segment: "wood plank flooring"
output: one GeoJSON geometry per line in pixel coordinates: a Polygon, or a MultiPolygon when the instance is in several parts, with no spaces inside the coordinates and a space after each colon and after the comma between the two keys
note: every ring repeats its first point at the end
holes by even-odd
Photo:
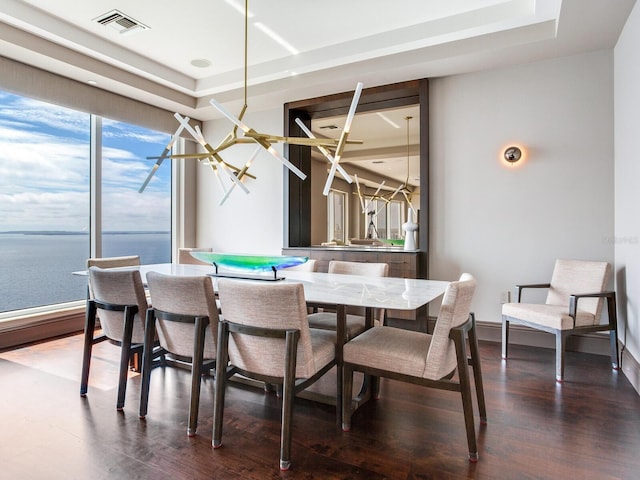
{"type": "Polygon", "coordinates": [[[152,372],[149,412],[145,421],[137,418],[140,376],[131,372],[124,413],[115,411],[118,348],[107,343],[95,345],[88,397],[79,397],[81,336],[74,336],[0,353],[0,479],[194,479],[467,479],[640,479],[640,398],[623,375],[610,369],[607,357],[568,352],[565,384],[555,384],[553,350],[510,346],[511,359],[501,362],[499,344],[481,343],[481,353],[489,422],[480,428],[476,412],[480,461],[476,464],[469,464],[459,395],[382,380],[380,399],[370,403],[354,415],[351,432],[344,433],[336,423],[334,408],[300,399],[294,407],[292,471],[278,471],[280,404],[275,396],[247,386],[233,385],[228,389],[223,436],[223,448],[214,451],[211,446],[213,379],[205,376],[203,380],[198,436],[187,438],[186,426],[189,397],[189,371],[159,367],[152,372]]]}

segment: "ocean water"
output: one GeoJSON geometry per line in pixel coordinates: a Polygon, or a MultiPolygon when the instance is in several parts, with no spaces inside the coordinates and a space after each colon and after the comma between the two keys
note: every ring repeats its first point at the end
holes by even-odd
{"type": "MultiPolygon", "coordinates": [[[[89,235],[17,234],[0,234],[0,313],[21,309],[86,299],[86,277],[74,276],[71,272],[86,269],[86,261],[89,256],[89,235]]],[[[106,234],[103,238],[103,256],[139,255],[143,264],[171,262],[170,232],[164,233],[106,234]]]]}

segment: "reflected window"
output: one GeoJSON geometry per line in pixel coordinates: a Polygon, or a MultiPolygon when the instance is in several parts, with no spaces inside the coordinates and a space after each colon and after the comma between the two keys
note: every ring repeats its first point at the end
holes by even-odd
{"type": "Polygon", "coordinates": [[[328,205],[328,236],[327,241],[331,242],[342,243],[346,242],[346,227],[347,196],[346,192],[331,189],[327,197],[328,205]]]}
{"type": "Polygon", "coordinates": [[[366,238],[371,239],[398,239],[402,238],[402,231],[401,226],[404,221],[404,202],[393,200],[388,202],[381,199],[373,199],[370,197],[366,199],[367,211],[365,212],[366,238]]]}

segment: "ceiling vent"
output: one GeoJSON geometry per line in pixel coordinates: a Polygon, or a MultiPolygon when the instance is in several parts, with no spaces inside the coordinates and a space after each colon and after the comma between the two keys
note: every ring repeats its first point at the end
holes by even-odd
{"type": "Polygon", "coordinates": [[[112,28],[122,34],[129,34],[138,31],[150,29],[149,27],[135,20],[131,17],[117,10],[113,10],[92,20],[102,25],[112,28]]]}

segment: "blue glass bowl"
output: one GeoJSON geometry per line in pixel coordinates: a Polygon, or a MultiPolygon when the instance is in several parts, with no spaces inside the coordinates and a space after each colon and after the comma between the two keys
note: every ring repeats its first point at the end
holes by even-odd
{"type": "Polygon", "coordinates": [[[191,255],[198,260],[210,263],[218,268],[222,268],[245,272],[267,272],[274,271],[302,264],[308,261],[308,257],[304,256],[269,256],[255,255],[233,254],[209,252],[190,252],[191,255]]]}

